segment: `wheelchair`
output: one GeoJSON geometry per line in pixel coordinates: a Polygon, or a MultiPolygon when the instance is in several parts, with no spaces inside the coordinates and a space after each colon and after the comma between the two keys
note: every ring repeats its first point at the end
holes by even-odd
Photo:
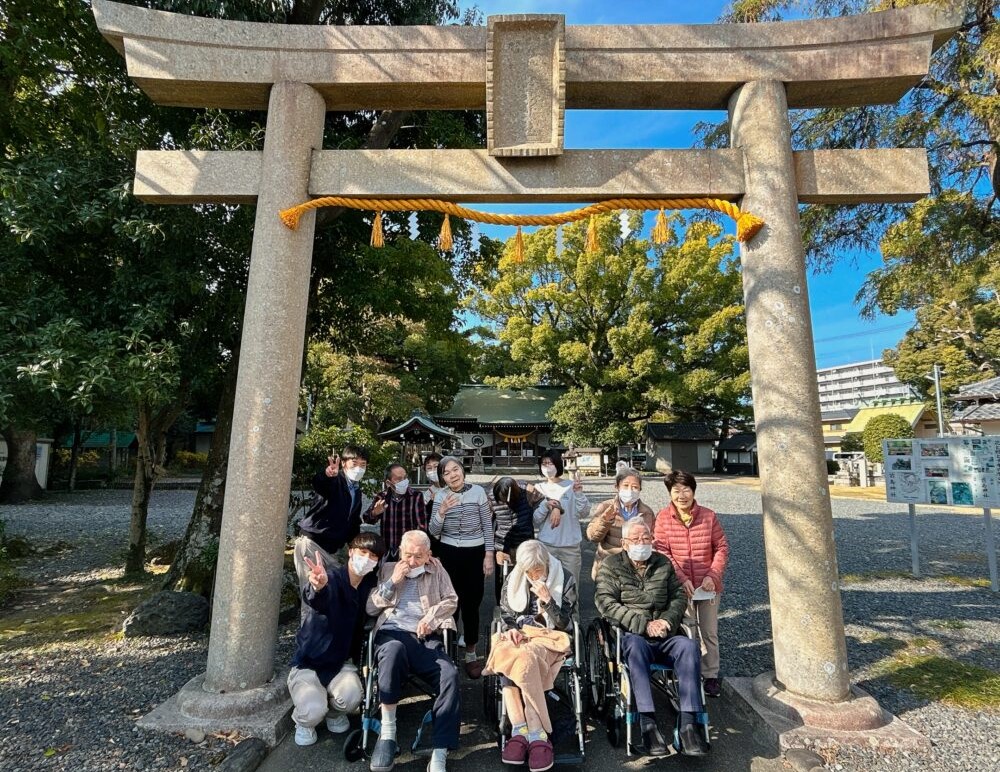
{"type": "MultiPolygon", "coordinates": [[[[363,698],[360,706],[361,728],[353,730],[347,737],[344,746],[344,759],[349,762],[369,760],[381,728],[379,691],[378,686],[378,667],[375,642],[375,616],[365,622],[366,639],[362,647],[360,674],[363,685],[363,698]]],[[[411,673],[406,685],[433,700],[437,697],[437,685],[428,682],[419,676],[411,673]]],[[[416,735],[410,747],[412,753],[421,755],[420,745],[424,731],[433,720],[432,708],[428,708],[421,719],[416,735]]],[[[456,640],[454,631],[446,628],[441,630],[445,651],[454,662],[456,655],[456,640]]]]}
{"type": "MultiPolygon", "coordinates": [[[[572,625],[568,631],[573,647],[562,666],[553,689],[545,694],[553,726],[552,740],[554,748],[563,750],[554,754],[555,765],[580,765],[584,761],[587,730],[587,710],[588,680],[585,668],[585,658],[578,615],[574,614],[572,625]],[[566,749],[566,737],[573,737],[570,751],[566,749]]],[[[483,674],[484,713],[489,724],[495,727],[496,744],[501,753],[509,739],[512,728],[502,697],[502,689],[499,674],[483,674]]],[[[502,626],[499,608],[495,608],[487,640],[486,658],[488,662],[494,636],[501,631],[502,626]]],[[[505,578],[508,568],[505,564],[504,573],[505,578]]]]}
{"type": "MultiPolygon", "coordinates": [[[[596,721],[604,720],[609,742],[613,747],[620,747],[623,732],[627,756],[633,756],[636,745],[633,741],[639,722],[639,715],[634,705],[627,664],[624,659],[623,648],[625,630],[599,617],[589,624],[586,634],[586,666],[590,675],[589,688],[590,707],[596,721]]],[[[680,751],[679,725],[680,721],[680,702],[676,676],[668,665],[653,664],[651,670],[651,683],[654,691],[666,695],[676,715],[672,743],[675,750],[680,751]]],[[[707,743],[710,743],[710,727],[708,714],[704,710],[697,714],[697,723],[707,743]]],[[[686,623],[681,629],[688,638],[695,638],[686,623]]],[[[702,704],[706,705],[704,690],[702,686],[702,704]]]]}

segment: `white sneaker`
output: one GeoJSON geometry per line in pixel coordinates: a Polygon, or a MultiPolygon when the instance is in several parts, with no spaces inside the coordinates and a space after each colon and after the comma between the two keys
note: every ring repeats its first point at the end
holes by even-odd
{"type": "Polygon", "coordinates": [[[328,716],[326,719],[326,727],[331,733],[338,734],[347,732],[350,728],[350,722],[348,716],[344,714],[340,714],[335,717],[328,716]]]}
{"type": "Polygon", "coordinates": [[[457,647],[464,648],[466,645],[464,635],[464,634],[459,636],[457,643],[457,647]]]}
{"type": "Polygon", "coordinates": [[[297,746],[309,746],[317,742],[317,733],[315,728],[296,725],[295,737],[294,739],[297,746]]]}

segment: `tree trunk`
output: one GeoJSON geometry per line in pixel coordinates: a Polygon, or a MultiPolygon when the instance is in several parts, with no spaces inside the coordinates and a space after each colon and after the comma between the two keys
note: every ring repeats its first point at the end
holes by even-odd
{"type": "Polygon", "coordinates": [[[73,436],[69,466],[69,479],[68,486],[70,491],[74,491],[76,487],[77,472],[82,441],[82,419],[77,418],[73,424],[73,436]]]}
{"type": "Polygon", "coordinates": [[[150,410],[148,406],[140,406],[138,413],[137,439],[138,447],[131,508],[128,552],[125,568],[126,574],[140,574],[144,572],[147,528],[148,506],[156,476],[155,449],[156,438],[150,436],[152,432],[150,410]]]}
{"type": "Polygon", "coordinates": [[[0,484],[0,503],[21,503],[41,496],[42,489],[37,480],[35,472],[36,460],[36,443],[37,435],[35,431],[10,427],[3,431],[3,436],[6,442],[8,451],[7,461],[0,484]]]}
{"type": "Polygon", "coordinates": [[[138,448],[131,509],[128,551],[125,568],[126,574],[139,574],[144,573],[147,530],[148,506],[156,480],[162,472],[166,445],[166,434],[182,411],[186,400],[186,388],[182,388],[177,402],[154,411],[150,406],[142,404],[138,406],[137,438],[138,448]]]}
{"type": "Polygon", "coordinates": [[[193,513],[180,546],[165,578],[164,589],[195,592],[210,598],[213,585],[225,492],[230,437],[234,405],[238,367],[238,352],[236,352],[227,369],[217,411],[215,429],[204,473],[197,496],[193,513]]]}

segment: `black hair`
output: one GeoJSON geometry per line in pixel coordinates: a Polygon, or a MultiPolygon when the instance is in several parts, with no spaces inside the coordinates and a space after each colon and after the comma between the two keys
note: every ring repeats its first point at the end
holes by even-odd
{"type": "Polygon", "coordinates": [[[563,475],[564,471],[564,464],[561,451],[554,449],[549,449],[542,452],[538,460],[539,473],[541,474],[541,468],[545,460],[550,460],[556,469],[557,477],[563,475]]]}
{"type": "Polygon", "coordinates": [[[436,461],[440,463],[443,457],[442,455],[436,452],[431,452],[424,458],[423,463],[424,468],[426,468],[427,463],[431,461],[436,461]]]}
{"type": "Polygon", "coordinates": [[[516,511],[520,505],[523,493],[519,485],[515,479],[511,477],[502,477],[494,483],[492,490],[494,500],[499,503],[507,505],[511,510],[516,511]]]}
{"type": "Polygon", "coordinates": [[[635,469],[630,467],[617,473],[615,477],[615,488],[618,488],[625,479],[632,477],[636,478],[639,482],[640,490],[642,486],[642,479],[640,473],[635,469]]]}
{"type": "Polygon", "coordinates": [[[353,458],[361,459],[367,462],[369,459],[369,453],[368,449],[362,446],[348,443],[350,444],[345,445],[341,457],[342,460],[347,460],[353,458]]]}
{"type": "Polygon", "coordinates": [[[366,550],[374,554],[379,560],[386,554],[386,550],[384,540],[380,534],[368,531],[363,531],[354,537],[348,545],[349,549],[359,549],[366,550]]]}
{"type": "Polygon", "coordinates": [[[696,491],[697,483],[694,475],[682,470],[674,470],[665,477],[664,483],[668,491],[678,484],[688,487],[694,492],[696,491]]]}
{"type": "Polygon", "coordinates": [[[406,473],[408,478],[408,473],[405,467],[401,463],[395,462],[391,462],[386,466],[384,474],[384,480],[390,480],[394,469],[397,468],[403,469],[404,473],[406,473]]]}

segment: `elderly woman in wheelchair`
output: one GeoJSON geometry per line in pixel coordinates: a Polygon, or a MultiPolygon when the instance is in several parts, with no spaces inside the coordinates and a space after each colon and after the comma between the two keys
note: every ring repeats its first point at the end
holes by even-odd
{"type": "Polygon", "coordinates": [[[665,740],[656,723],[652,690],[655,675],[670,675],[663,683],[679,715],[674,733],[674,747],[685,755],[705,755],[708,751],[708,726],[701,683],[699,646],[683,630],[681,624],[689,600],[668,559],[652,550],[652,535],[648,526],[640,517],[624,523],[622,537],[623,552],[609,556],[603,563],[597,577],[595,603],[602,620],[592,627],[587,637],[592,651],[602,639],[609,666],[604,672],[615,671],[621,685],[611,684],[620,703],[611,709],[625,718],[627,734],[631,740],[632,724],[637,720],[643,741],[642,751],[651,756],[662,756],[668,753],[665,740]],[[610,640],[614,640],[614,654],[612,660],[610,640]]]}
{"type": "Polygon", "coordinates": [[[370,615],[378,615],[373,635],[374,657],[377,674],[377,697],[381,707],[379,738],[372,752],[370,767],[372,772],[390,772],[400,751],[397,741],[396,709],[409,675],[415,675],[432,685],[435,694],[433,709],[433,750],[427,772],[445,772],[447,750],[458,747],[460,715],[458,671],[447,651],[441,632],[455,629],[453,616],[458,604],[458,596],[447,573],[437,559],[432,557],[428,535],[421,531],[408,531],[401,537],[399,562],[383,564],[376,585],[368,599],[367,610],[370,615]]]}
{"type": "Polygon", "coordinates": [[[515,564],[502,587],[499,616],[485,672],[498,674],[502,690],[503,707],[512,727],[510,739],[503,745],[502,759],[505,764],[522,765],[527,761],[530,772],[541,772],[554,766],[554,753],[551,741],[552,724],[545,698],[546,692],[552,689],[562,666],[572,648],[570,633],[575,632],[573,612],[577,599],[577,590],[574,578],[539,540],[529,540],[518,546],[515,564]]]}

